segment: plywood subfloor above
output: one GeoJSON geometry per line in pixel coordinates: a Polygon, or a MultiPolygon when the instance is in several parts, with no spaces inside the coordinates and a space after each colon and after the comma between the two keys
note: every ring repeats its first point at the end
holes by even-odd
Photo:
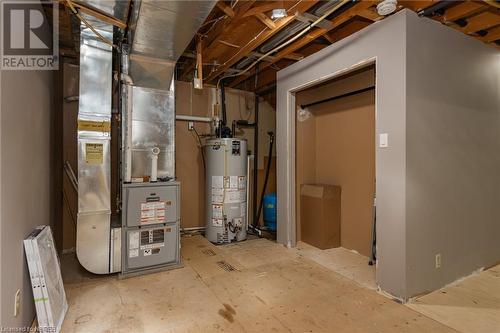
{"type": "Polygon", "coordinates": [[[407,304],[408,307],[428,317],[436,320],[456,329],[457,331],[465,333],[496,333],[500,332],[500,264],[494,267],[424,296],[418,298],[407,304]]]}
{"type": "MultiPolygon", "coordinates": [[[[347,332],[351,333],[382,332],[433,332],[448,333],[456,331],[370,290],[365,288],[296,252],[264,239],[257,239],[226,246],[214,246],[200,236],[182,238],[183,268],[119,281],[114,275],[103,279],[79,278],[74,272],[79,270],[77,266],[64,268],[66,288],[69,302],[69,309],[62,332],[257,332],[347,332]]],[[[63,265],[69,265],[72,261],[63,260],[63,265]]]]}

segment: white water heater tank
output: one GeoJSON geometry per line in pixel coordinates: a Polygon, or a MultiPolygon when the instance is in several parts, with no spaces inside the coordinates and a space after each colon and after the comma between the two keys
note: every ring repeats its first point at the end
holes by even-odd
{"type": "Polygon", "coordinates": [[[204,152],[206,164],[206,180],[205,184],[206,200],[206,223],[205,236],[211,243],[221,244],[245,240],[247,236],[246,232],[247,228],[246,214],[247,206],[247,144],[246,140],[233,138],[219,138],[208,140],[204,147],[204,152]]]}

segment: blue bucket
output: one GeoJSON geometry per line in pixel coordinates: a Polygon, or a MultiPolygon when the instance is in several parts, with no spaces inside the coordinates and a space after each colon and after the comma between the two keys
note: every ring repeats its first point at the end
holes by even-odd
{"type": "Polygon", "coordinates": [[[265,225],[268,229],[272,231],[276,231],[277,211],[277,197],[276,193],[269,193],[264,196],[263,201],[263,217],[265,225]]]}

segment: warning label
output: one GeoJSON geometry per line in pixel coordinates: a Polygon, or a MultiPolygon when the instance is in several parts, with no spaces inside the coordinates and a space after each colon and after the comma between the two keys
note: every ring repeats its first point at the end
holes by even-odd
{"type": "Polygon", "coordinates": [[[213,204],[212,207],[212,216],[213,218],[222,219],[223,217],[223,205],[221,204],[213,204]]]}
{"type": "Polygon", "coordinates": [[[218,227],[222,227],[223,225],[223,219],[216,218],[212,218],[212,225],[218,227]]]}
{"type": "Polygon", "coordinates": [[[166,204],[167,203],[160,201],[156,202],[151,202],[141,203],[140,224],[146,224],[161,223],[165,222],[166,204]]]}
{"type": "Polygon", "coordinates": [[[212,203],[222,203],[223,201],[224,193],[224,189],[218,188],[213,188],[212,191],[212,203]]]}
{"type": "Polygon", "coordinates": [[[86,161],[87,164],[98,165],[103,163],[103,144],[99,143],[86,143],[85,147],[85,151],[86,161]]]}

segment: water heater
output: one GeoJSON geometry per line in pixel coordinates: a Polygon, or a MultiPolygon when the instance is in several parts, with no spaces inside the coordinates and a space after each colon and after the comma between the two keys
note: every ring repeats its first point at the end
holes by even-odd
{"type": "Polygon", "coordinates": [[[206,161],[206,222],[205,237],[213,243],[221,244],[236,241],[241,241],[246,239],[247,222],[246,218],[247,206],[247,145],[246,140],[234,138],[218,138],[207,140],[204,149],[204,153],[206,161]]]}

